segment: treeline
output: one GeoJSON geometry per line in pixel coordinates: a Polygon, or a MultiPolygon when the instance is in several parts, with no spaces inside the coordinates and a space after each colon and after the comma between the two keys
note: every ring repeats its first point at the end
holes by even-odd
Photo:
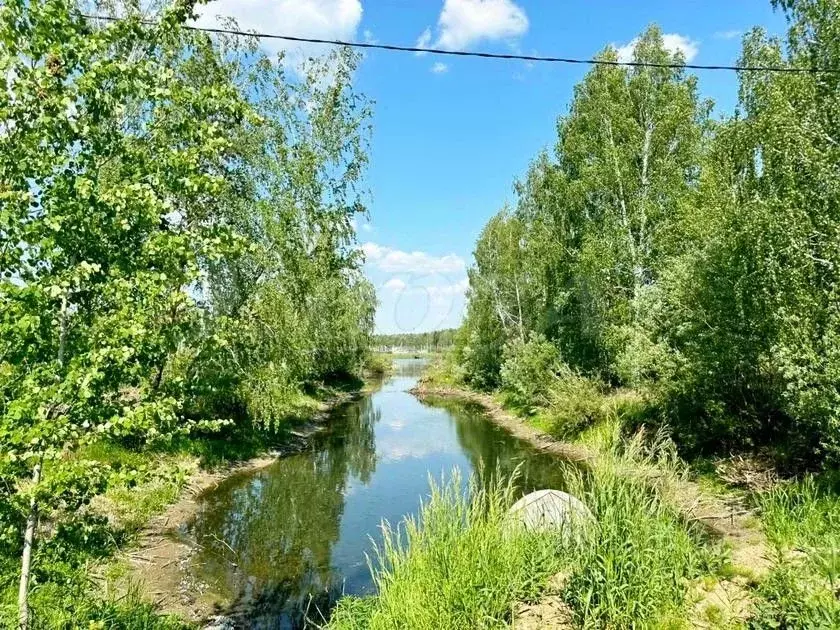
{"type": "MultiPolygon", "coordinates": [[[[784,42],[756,28],[744,36],[741,67],[819,68],[824,71],[790,73],[755,70],[740,71],[739,103],[734,114],[720,121],[711,117],[712,102],[699,95],[696,78],[681,68],[596,66],[576,87],[568,114],[560,118],[554,154],[542,153],[533,162],[524,180],[516,184],[517,203],[491,218],[475,246],[467,315],[455,349],[463,380],[479,388],[503,387],[529,405],[545,401],[550,387],[585,393],[612,388],[634,388],[648,397],[651,416],[669,425],[684,448],[703,451],[771,445],[784,456],[837,463],[840,447],[840,111],[840,4],[831,0],[776,0],[773,5],[786,14],[790,27],[784,42]]],[[[652,26],[638,38],[633,60],[663,64],[683,61],[665,49],[660,31],[652,26]]],[[[616,61],[616,50],[607,48],[601,58],[616,61]]]]}
{"type": "MultiPolygon", "coordinates": [[[[274,428],[307,384],[357,369],[369,347],[375,302],[373,288],[361,275],[352,218],[364,210],[359,184],[367,159],[369,105],[351,86],[358,58],[345,50],[308,65],[302,78],[289,77],[280,61],[267,58],[252,39],[211,37],[185,28],[193,3],[175,2],[150,23],[132,11],[113,24],[86,19],[71,0],[8,0],[0,10],[0,224],[0,551],[18,555],[34,539],[37,521],[50,522],[51,540],[35,550],[43,557],[61,555],[62,537],[81,535],[68,524],[110,478],[111,470],[73,456],[79,447],[104,438],[139,446],[236,421],[274,428]]],[[[25,553],[23,567],[24,594],[31,567],[25,553]]]]}
{"type": "Polygon", "coordinates": [[[453,346],[457,329],[451,328],[418,333],[378,334],[373,337],[373,346],[385,350],[393,348],[398,348],[414,350],[428,350],[435,351],[449,348],[453,346]]]}

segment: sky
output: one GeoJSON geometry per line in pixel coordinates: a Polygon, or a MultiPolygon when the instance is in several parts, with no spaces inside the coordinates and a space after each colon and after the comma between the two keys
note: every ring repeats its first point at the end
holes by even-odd
{"type": "MultiPolygon", "coordinates": [[[[554,150],[557,118],[567,112],[574,86],[587,72],[586,66],[447,57],[400,52],[366,51],[354,86],[374,102],[370,162],[366,178],[368,217],[357,220],[358,239],[366,257],[365,272],[378,291],[377,333],[416,332],[458,326],[464,313],[467,273],[475,241],[487,220],[507,204],[514,204],[513,182],[524,175],[530,162],[542,149],[554,150]]],[[[218,15],[233,16],[242,28],[287,35],[450,49],[588,58],[612,44],[623,58],[630,58],[634,38],[651,23],[659,24],[667,46],[681,50],[688,61],[700,64],[732,64],[738,61],[742,34],[757,25],[774,34],[784,34],[784,16],[772,10],[769,0],[647,0],[643,2],[584,0],[216,0],[203,7],[199,25],[214,25],[218,15]]],[[[737,79],[734,72],[697,71],[701,95],[714,100],[716,116],[732,113],[737,101],[737,79]]],[[[320,52],[324,47],[286,48],[287,64],[320,52]]],[[[265,43],[271,53],[287,45],[274,41],[265,43]]]]}

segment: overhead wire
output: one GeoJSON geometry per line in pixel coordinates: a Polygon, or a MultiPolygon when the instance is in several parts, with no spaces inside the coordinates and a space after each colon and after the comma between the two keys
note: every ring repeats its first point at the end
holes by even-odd
{"type": "MultiPolygon", "coordinates": [[[[795,66],[760,66],[714,65],[673,62],[623,61],[609,59],[530,55],[515,53],[499,53],[432,48],[368,42],[358,42],[334,39],[314,38],[217,27],[204,27],[192,25],[184,25],[186,29],[202,32],[303,43],[321,44],[363,49],[378,50],[473,58],[509,60],[585,65],[703,70],[720,71],[831,74],[840,73],[840,69],[828,68],[815,68],[795,66]]],[[[126,19],[114,16],[81,14],[86,19],[116,22],[126,19]]],[[[155,25],[154,21],[140,20],[143,24],[155,25]]]]}

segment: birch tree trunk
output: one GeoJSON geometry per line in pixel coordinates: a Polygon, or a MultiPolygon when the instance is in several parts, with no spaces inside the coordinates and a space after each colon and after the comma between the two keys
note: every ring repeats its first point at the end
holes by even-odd
{"type": "MultiPolygon", "coordinates": [[[[19,619],[18,626],[20,630],[28,630],[29,624],[28,592],[31,564],[31,560],[34,537],[38,516],[38,505],[34,494],[30,503],[30,508],[26,524],[21,565],[21,574],[18,599],[19,619]]],[[[32,481],[35,486],[40,482],[41,475],[42,460],[39,460],[33,469],[32,481]]]]}
{"type": "MultiPolygon", "coordinates": [[[[31,567],[32,551],[38,519],[38,504],[35,494],[33,493],[27,518],[21,562],[21,573],[18,600],[18,630],[29,630],[29,613],[28,596],[31,567]]],[[[68,307],[66,293],[62,298],[60,318],[59,345],[57,359],[57,370],[56,379],[61,379],[61,370],[64,365],[67,325],[67,313],[68,307]]],[[[32,482],[35,488],[40,483],[43,464],[43,454],[33,468],[32,482]]]]}

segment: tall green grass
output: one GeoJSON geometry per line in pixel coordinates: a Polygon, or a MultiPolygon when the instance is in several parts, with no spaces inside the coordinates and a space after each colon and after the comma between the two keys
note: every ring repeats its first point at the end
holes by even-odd
{"type": "Polygon", "coordinates": [[[570,577],[563,596],[575,612],[577,621],[585,627],[646,627],[685,616],[688,585],[691,580],[714,571],[722,559],[719,551],[696,528],[686,525],[675,511],[643,480],[622,474],[618,466],[606,464],[588,476],[569,474],[569,491],[582,499],[597,517],[598,525],[587,536],[562,550],[570,577]]]}
{"type": "Polygon", "coordinates": [[[536,534],[505,526],[508,508],[515,499],[514,481],[496,478],[485,488],[472,476],[467,495],[457,469],[445,484],[432,483],[430,499],[423,505],[419,519],[409,518],[396,527],[384,524],[384,541],[375,551],[373,572],[379,595],[365,600],[343,598],[334,612],[328,627],[334,629],[361,629],[412,628],[461,629],[505,627],[515,601],[534,598],[561,563],[557,555],[558,535],[549,533],[536,534]]]}
{"type": "MultiPolygon", "coordinates": [[[[120,596],[103,596],[88,572],[89,566],[82,566],[71,569],[65,568],[63,573],[64,583],[55,580],[35,585],[30,593],[31,616],[30,621],[33,630],[187,630],[193,626],[174,616],[161,614],[153,604],[143,600],[140,591],[133,587],[120,596]]],[[[0,590],[0,628],[17,628],[16,584],[5,580],[0,590]]],[[[5,563],[1,568],[13,568],[5,563]]]]}
{"type": "Polygon", "coordinates": [[[509,625],[516,601],[538,599],[551,575],[563,573],[566,585],[561,596],[574,611],[576,623],[586,627],[647,627],[687,617],[687,591],[692,580],[714,570],[722,558],[716,546],[708,544],[701,532],[686,524],[647,481],[625,473],[630,458],[647,458],[646,465],[654,466],[653,455],[641,455],[636,445],[587,474],[567,467],[568,491],[582,499],[594,514],[598,525],[580,530],[582,535],[566,536],[562,532],[532,533],[510,528],[506,513],[516,495],[515,480],[497,480],[484,490],[471,480],[469,498],[465,497],[457,475],[445,485],[433,485],[431,498],[423,505],[419,519],[408,519],[397,529],[386,526],[384,543],[376,549],[372,568],[379,595],[364,599],[346,598],[340,601],[327,628],[338,630],[410,628],[425,629],[493,628],[509,625]]]}
{"type": "Polygon", "coordinates": [[[807,476],[796,482],[781,484],[769,491],[756,495],[756,503],[760,509],[763,526],[774,553],[774,567],[758,589],[759,597],[757,623],[769,627],[802,628],[840,628],[840,493],[836,479],[827,475],[820,478],[807,476]]]}

